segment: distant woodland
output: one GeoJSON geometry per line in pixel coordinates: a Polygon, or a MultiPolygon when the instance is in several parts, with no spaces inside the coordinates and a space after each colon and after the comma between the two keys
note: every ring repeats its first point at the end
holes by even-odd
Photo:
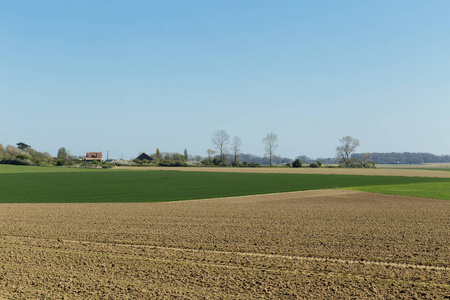
{"type": "MultiPolygon", "coordinates": [[[[369,153],[373,156],[369,159],[377,164],[412,164],[435,163],[450,163],[450,155],[436,155],[429,153],[418,153],[404,152],[402,153],[393,152],[389,153],[369,153]]],[[[335,157],[327,158],[311,158],[304,155],[295,157],[307,164],[313,163],[318,160],[325,164],[339,164],[339,159],[335,157]]],[[[242,161],[252,162],[262,164],[268,164],[268,158],[266,157],[250,154],[241,154],[240,157],[242,161]]],[[[283,164],[292,161],[292,158],[281,157],[275,155],[273,160],[275,164],[283,164]]],[[[354,153],[350,157],[362,159],[366,153],[354,153]]]]}
{"type": "MultiPolygon", "coordinates": [[[[435,163],[450,163],[450,155],[440,155],[440,156],[428,153],[412,153],[408,152],[398,153],[392,152],[390,153],[371,153],[372,156],[371,159],[373,161],[377,164],[412,164],[435,163]]],[[[364,154],[362,153],[356,153],[351,156],[354,158],[362,158],[364,154]]]]}

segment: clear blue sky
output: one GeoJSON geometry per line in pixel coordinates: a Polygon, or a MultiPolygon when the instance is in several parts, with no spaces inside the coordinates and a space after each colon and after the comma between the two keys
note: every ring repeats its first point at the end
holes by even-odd
{"type": "Polygon", "coordinates": [[[206,155],[206,149],[212,148],[211,137],[216,130],[223,129],[242,140],[242,153],[264,154],[262,139],[269,131],[278,134],[277,155],[293,158],[301,154],[313,157],[334,157],[339,138],[348,135],[358,138],[362,144],[356,152],[430,152],[436,154],[450,154],[450,1],[383,0],[369,1],[128,1],[45,1],[0,1],[0,143],[15,145],[19,140],[55,155],[59,147],[64,146],[74,154],[81,155],[88,151],[108,151],[112,158],[131,158],[142,152],[153,153],[157,147],[164,152],[183,152],[186,147],[191,154],[206,155]]]}

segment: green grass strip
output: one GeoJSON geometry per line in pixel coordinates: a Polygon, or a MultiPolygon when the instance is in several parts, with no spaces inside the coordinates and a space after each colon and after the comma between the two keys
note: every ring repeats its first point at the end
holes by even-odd
{"type": "Polygon", "coordinates": [[[424,182],[420,183],[397,184],[383,185],[362,186],[346,188],[344,189],[350,190],[368,192],[377,193],[409,196],[430,198],[450,200],[450,182],[424,182]]]}

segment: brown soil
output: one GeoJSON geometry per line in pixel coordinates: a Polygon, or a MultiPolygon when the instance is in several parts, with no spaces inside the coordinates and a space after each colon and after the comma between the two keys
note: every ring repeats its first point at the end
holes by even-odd
{"type": "Polygon", "coordinates": [[[125,299],[178,298],[187,299],[320,298],[444,299],[450,295],[450,201],[374,194],[335,190],[324,190],[279,194],[181,202],[137,204],[1,204],[0,211],[0,299],[94,299],[115,298],[125,299]]]}
{"type": "Polygon", "coordinates": [[[224,172],[247,173],[281,173],[304,174],[329,174],[352,175],[367,175],[390,176],[426,177],[435,177],[450,178],[450,171],[424,170],[419,168],[415,169],[388,169],[382,168],[370,169],[348,168],[311,168],[307,167],[303,168],[247,168],[217,167],[117,167],[114,169],[145,170],[169,170],[186,171],[209,172],[224,172]]]}

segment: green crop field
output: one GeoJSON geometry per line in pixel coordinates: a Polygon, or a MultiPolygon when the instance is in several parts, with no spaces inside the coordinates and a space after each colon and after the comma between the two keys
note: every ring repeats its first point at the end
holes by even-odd
{"type": "Polygon", "coordinates": [[[93,202],[156,202],[225,197],[260,194],[334,188],[343,188],[364,191],[435,198],[446,199],[450,200],[450,178],[442,178],[379,176],[337,175],[302,174],[277,174],[189,172],[171,171],[141,171],[89,169],[50,168],[9,166],[0,166],[0,203],[70,203],[93,202]]]}
{"type": "Polygon", "coordinates": [[[362,186],[346,188],[346,189],[358,191],[377,193],[388,194],[400,195],[431,198],[442,199],[450,200],[450,182],[423,182],[421,183],[417,183],[395,184],[384,185],[362,186]]]}

